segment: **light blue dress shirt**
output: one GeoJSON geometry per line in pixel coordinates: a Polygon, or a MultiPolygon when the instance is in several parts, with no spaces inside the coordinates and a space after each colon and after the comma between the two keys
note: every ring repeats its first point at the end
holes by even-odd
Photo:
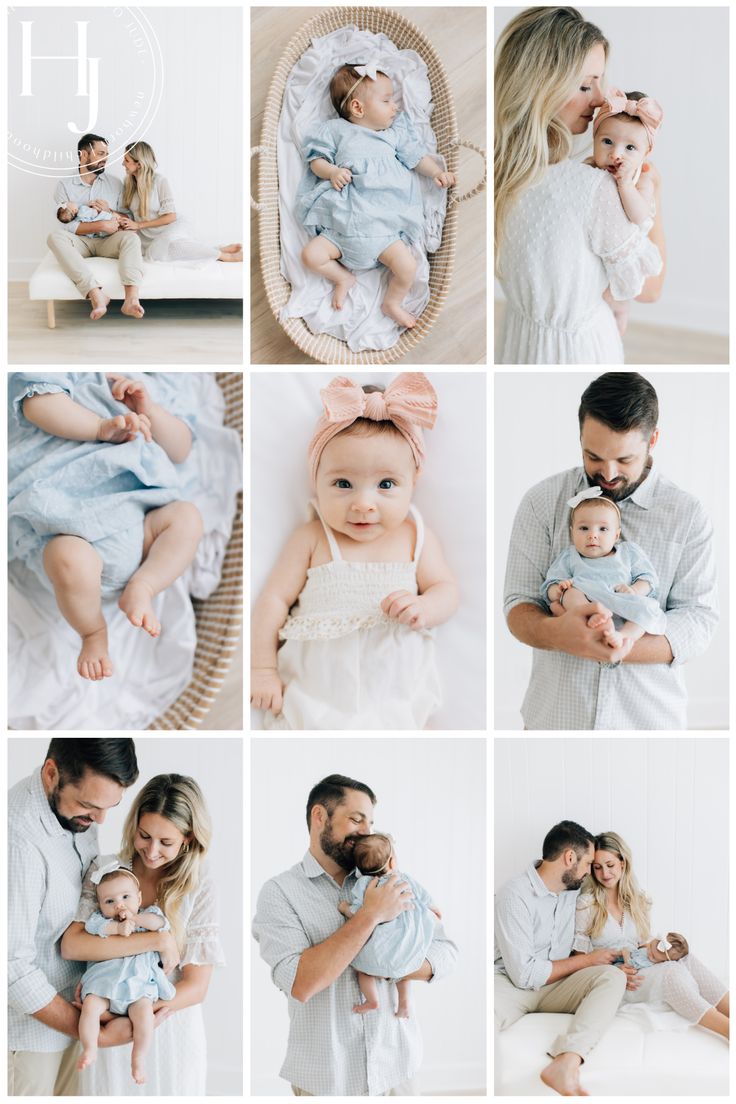
{"type": "MultiPolygon", "coordinates": [[[[106,200],[112,211],[122,211],[122,181],[106,172],[95,177],[91,185],[84,183],[78,173],[73,177],[59,180],[56,185],[54,193],[54,213],[62,206],[70,201],[80,208],[88,206],[96,199],[106,200]]],[[[57,228],[62,228],[75,236],[78,227],[83,220],[79,216],[67,224],[57,223],[57,228]]],[[[109,236],[101,232],[82,236],[97,237],[109,236]]]]}
{"type": "Polygon", "coordinates": [[[552,962],[570,957],[575,935],[575,911],[579,891],[566,890],[556,894],[548,889],[537,872],[539,862],[531,864],[524,873],[510,880],[497,893],[495,899],[494,972],[506,975],[515,987],[537,991],[548,982],[552,969],[552,962]]]}

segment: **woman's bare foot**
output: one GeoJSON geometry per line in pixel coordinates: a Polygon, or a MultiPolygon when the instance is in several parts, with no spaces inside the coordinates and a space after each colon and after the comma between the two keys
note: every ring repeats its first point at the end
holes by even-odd
{"type": "Polygon", "coordinates": [[[243,248],[242,243],[235,243],[223,247],[219,247],[221,253],[240,253],[242,259],[242,252],[243,248]]]}
{"type": "Polygon", "coordinates": [[[394,302],[386,298],[381,305],[381,309],[384,314],[396,321],[399,325],[409,329],[414,327],[417,321],[416,317],[403,309],[400,304],[394,302]]]}
{"type": "Polygon", "coordinates": [[[347,297],[348,292],[356,284],[356,277],[351,273],[346,271],[345,279],[335,284],[332,300],[332,307],[336,310],[341,310],[347,297]]]}
{"type": "Polygon", "coordinates": [[[579,1076],[580,1058],[577,1054],[565,1053],[558,1056],[542,1070],[540,1077],[543,1082],[559,1094],[565,1096],[590,1095],[580,1087],[579,1076]]]}
{"type": "Polygon", "coordinates": [[[96,288],[91,290],[87,297],[93,308],[90,314],[92,320],[98,320],[106,314],[110,298],[100,289],[96,288]]]}
{"type": "Polygon", "coordinates": [[[141,304],[137,299],[133,300],[126,299],[121,306],[121,311],[124,315],[136,318],[141,318],[144,316],[145,312],[141,304]]]}
{"type": "Polygon", "coordinates": [[[153,588],[143,580],[139,579],[134,575],[127,584],[118,602],[119,607],[123,610],[131,623],[136,627],[141,627],[153,637],[160,636],[161,626],[153,611],[152,602],[154,595],[153,588]]]}
{"type": "Polygon", "coordinates": [[[238,250],[231,247],[221,250],[217,261],[226,262],[243,262],[243,253],[242,248],[238,250]]]}
{"type": "Polygon", "coordinates": [[[366,1000],[363,1003],[353,1006],[352,1012],[364,1014],[363,1013],[376,1010],[380,1007],[378,1001],[366,1000]]]}
{"type": "Polygon", "coordinates": [[[97,1055],[96,1050],[93,1051],[85,1049],[78,1059],[76,1068],[79,1071],[83,1070],[93,1064],[96,1060],[97,1055]]]}
{"type": "Polygon", "coordinates": [[[113,675],[113,667],[108,654],[108,639],[106,626],[105,626],[89,634],[82,636],[82,648],[79,654],[77,665],[77,670],[81,677],[94,681],[113,675]]]}

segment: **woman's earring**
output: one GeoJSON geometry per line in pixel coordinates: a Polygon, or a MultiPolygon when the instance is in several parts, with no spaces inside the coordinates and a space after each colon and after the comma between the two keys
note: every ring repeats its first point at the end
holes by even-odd
{"type": "Polygon", "coordinates": [[[187,854],[189,851],[189,843],[187,843],[182,846],[181,852],[182,850],[182,853],[187,854]]]}

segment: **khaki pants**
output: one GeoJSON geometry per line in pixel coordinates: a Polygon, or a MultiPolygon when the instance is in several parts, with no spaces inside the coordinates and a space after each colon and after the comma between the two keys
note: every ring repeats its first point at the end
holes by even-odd
{"type": "MultiPolygon", "coordinates": [[[[391,1096],[418,1095],[415,1090],[413,1081],[409,1080],[389,1090],[385,1093],[378,1095],[387,1096],[391,1096]]],[[[292,1094],[296,1096],[313,1096],[313,1095],[293,1085],[291,1085],[292,1094]]]]}
{"type": "Polygon", "coordinates": [[[79,1055],[79,1044],[75,1041],[63,1051],[52,1052],[8,1051],[8,1096],[75,1096],[79,1095],[78,1073],[76,1067],[76,1062],[79,1055]]]}
{"type": "Polygon", "coordinates": [[[82,296],[86,298],[90,291],[99,286],[85,260],[95,256],[119,259],[120,280],[124,286],[140,286],[143,276],[141,246],[137,231],[119,231],[105,238],[99,238],[73,235],[65,230],[56,230],[48,236],[47,243],[63,271],[73,282],[82,296]]]}
{"type": "Polygon", "coordinates": [[[567,1032],[556,1039],[548,1051],[551,1057],[570,1052],[577,1054],[584,1060],[613,1020],[624,993],[626,985],[626,974],[615,966],[594,966],[582,969],[537,991],[516,988],[506,975],[495,975],[495,1018],[499,1030],[505,1030],[527,1013],[542,1012],[575,1013],[567,1032]]]}

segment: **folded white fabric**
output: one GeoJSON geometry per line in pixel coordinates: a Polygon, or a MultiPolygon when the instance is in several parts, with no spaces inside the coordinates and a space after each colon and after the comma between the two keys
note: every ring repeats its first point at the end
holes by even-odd
{"type": "MultiPolygon", "coordinates": [[[[436,152],[436,140],[429,121],[433,108],[426,64],[414,50],[399,50],[387,36],[359,30],[352,24],[313,41],[295,65],[287,81],[278,129],[277,148],[282,276],[292,285],[292,295],[280,315],[282,321],[292,317],[302,317],[313,334],[326,333],[346,341],[352,351],[389,348],[397,341],[402,328],[380,311],[388,280],[388,271],[383,267],[355,274],[357,279],[342,310],[337,313],[331,306],[332,284],[303,267],[300,254],[310,235],[295,216],[294,201],[304,168],[301,151],[304,136],[317,124],[336,116],[329,97],[330,79],[339,66],[349,62],[374,63],[391,77],[399,106],[406,111],[441,171],[447,168],[444,158],[436,152]]],[[[447,190],[438,188],[430,178],[419,177],[426,221],[423,247],[410,246],[418,265],[414,284],[404,302],[405,309],[418,316],[429,301],[429,267],[426,254],[439,248],[445,216],[447,190]]]]}

